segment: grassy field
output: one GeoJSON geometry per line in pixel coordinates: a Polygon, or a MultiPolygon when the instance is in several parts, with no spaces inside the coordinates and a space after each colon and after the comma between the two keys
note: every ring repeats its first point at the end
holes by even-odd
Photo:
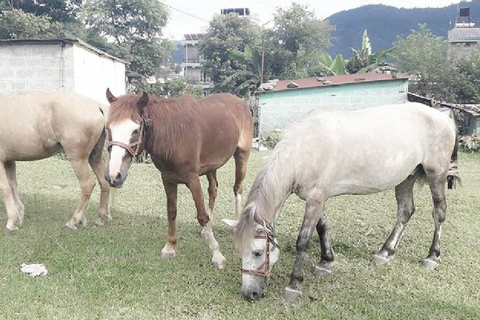
{"type": "MultiPolygon", "coordinates": [[[[330,200],[327,207],[333,245],[337,259],[332,276],[315,279],[312,268],[319,258],[319,243],[316,236],[311,244],[305,272],[303,295],[296,303],[286,303],[282,297],[295,258],[295,243],[305,204],[294,195],[288,200],[277,228],[282,254],[273,271],[266,298],[252,304],[241,297],[240,258],[233,245],[232,231],[220,222],[220,218],[231,218],[233,214],[233,161],[229,162],[218,174],[220,186],[216,209],[214,232],[228,261],[226,269],[219,271],[211,267],[209,248],[201,236],[191,195],[184,186],[180,187],[178,229],[180,235],[177,258],[166,261],[160,258],[166,235],[165,199],[158,171],[152,165],[134,164],[124,187],[118,191],[112,221],[103,227],[89,226],[73,232],[62,227],[72,214],[78,195],[79,187],[68,162],[54,158],[36,162],[18,164],[19,187],[26,210],[24,225],[16,232],[0,231],[0,319],[414,319],[480,319],[480,253],[478,236],[480,232],[479,210],[480,206],[480,155],[461,153],[460,168],[464,186],[448,193],[448,211],[442,239],[443,254],[438,270],[428,271],[421,268],[433,236],[433,224],[428,187],[416,188],[416,212],[410,223],[394,260],[385,267],[373,266],[371,255],[382,245],[392,228],[396,217],[393,191],[367,196],[345,196],[330,200]],[[21,263],[44,263],[50,272],[46,277],[32,278],[18,271],[21,263]]],[[[267,153],[253,152],[245,185],[247,192],[267,153]]],[[[92,222],[98,203],[98,189],[89,206],[88,219],[92,222]]],[[[0,226],[6,225],[6,213],[2,202],[0,209],[0,226]]]]}

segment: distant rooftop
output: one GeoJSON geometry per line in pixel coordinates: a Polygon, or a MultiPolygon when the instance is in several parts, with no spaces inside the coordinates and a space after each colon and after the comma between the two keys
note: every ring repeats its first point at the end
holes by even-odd
{"type": "Polygon", "coordinates": [[[262,84],[258,90],[259,93],[266,92],[272,92],[303,89],[321,87],[334,86],[357,83],[362,82],[361,83],[383,81],[400,80],[408,80],[410,76],[406,75],[372,73],[367,73],[365,74],[352,74],[346,75],[330,76],[289,80],[270,81],[270,82],[262,84]]]}
{"type": "Polygon", "coordinates": [[[186,40],[193,41],[197,41],[203,39],[205,35],[204,33],[193,33],[191,34],[184,34],[185,41],[186,40]]]}
{"type": "Polygon", "coordinates": [[[461,42],[463,43],[468,42],[480,42],[480,28],[468,27],[457,27],[450,30],[448,32],[448,39],[450,43],[461,42]]]}

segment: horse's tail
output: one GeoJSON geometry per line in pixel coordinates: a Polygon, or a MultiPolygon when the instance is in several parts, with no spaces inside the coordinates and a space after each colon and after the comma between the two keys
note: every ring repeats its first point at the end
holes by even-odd
{"type": "Polygon", "coordinates": [[[447,177],[447,183],[448,189],[451,189],[456,188],[457,183],[461,185],[461,179],[459,175],[458,168],[458,156],[459,140],[458,133],[456,130],[455,135],[455,142],[453,152],[452,152],[450,164],[447,177]]]}

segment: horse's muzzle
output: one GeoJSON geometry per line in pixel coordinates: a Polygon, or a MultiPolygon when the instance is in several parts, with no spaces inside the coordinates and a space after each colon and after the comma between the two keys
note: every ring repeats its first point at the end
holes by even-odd
{"type": "Polygon", "coordinates": [[[105,172],[105,178],[111,187],[120,188],[123,184],[125,180],[126,176],[125,178],[120,172],[113,178],[110,176],[108,172],[105,172]]]}

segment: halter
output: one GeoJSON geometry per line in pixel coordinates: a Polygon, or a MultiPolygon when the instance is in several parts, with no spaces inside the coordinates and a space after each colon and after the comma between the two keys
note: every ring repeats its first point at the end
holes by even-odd
{"type": "Polygon", "coordinates": [[[266,254],[265,261],[256,269],[248,269],[240,268],[241,272],[245,274],[254,275],[267,278],[270,273],[270,244],[272,244],[272,251],[275,247],[279,247],[275,239],[273,227],[272,225],[263,219],[263,223],[256,222],[263,225],[265,231],[265,235],[256,235],[253,239],[266,239],[266,254]]]}
{"type": "Polygon", "coordinates": [[[118,141],[109,141],[107,144],[107,149],[108,149],[112,146],[118,146],[123,148],[133,157],[135,157],[138,153],[138,148],[142,143],[145,129],[144,128],[149,126],[151,122],[151,120],[147,118],[143,118],[140,122],[139,135],[137,141],[126,144],[122,142],[118,141]]]}

